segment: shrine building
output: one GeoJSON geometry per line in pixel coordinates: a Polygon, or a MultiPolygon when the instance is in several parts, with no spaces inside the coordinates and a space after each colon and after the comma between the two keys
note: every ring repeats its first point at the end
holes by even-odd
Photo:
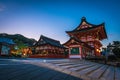
{"type": "Polygon", "coordinates": [[[41,57],[54,58],[58,58],[59,57],[60,58],[64,56],[64,52],[65,48],[64,46],[60,44],[60,41],[49,38],[45,36],[41,35],[40,38],[35,45],[35,54],[38,54],[40,58],[41,57]]]}
{"type": "Polygon", "coordinates": [[[8,38],[0,37],[0,56],[10,56],[11,55],[11,51],[14,47],[15,44],[13,40],[8,38]]]}
{"type": "Polygon", "coordinates": [[[92,24],[88,22],[87,21],[85,17],[82,17],[81,22],[74,30],[70,31],[66,31],[66,32],[70,37],[70,39],[65,43],[64,44],[69,50],[69,58],[85,58],[87,56],[99,56],[101,55],[100,50],[101,46],[102,48],[101,40],[105,39],[107,38],[107,34],[105,28],[105,24],[103,23],[97,25],[93,24],[92,24]]]}

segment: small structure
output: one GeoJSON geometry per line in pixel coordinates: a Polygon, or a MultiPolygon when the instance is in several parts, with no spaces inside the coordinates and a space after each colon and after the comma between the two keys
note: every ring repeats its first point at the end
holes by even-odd
{"type": "Polygon", "coordinates": [[[120,41],[113,41],[112,45],[110,42],[109,45],[107,47],[108,52],[109,50],[109,55],[114,55],[113,50],[113,49],[118,48],[120,48],[120,41]]]}
{"type": "Polygon", "coordinates": [[[0,38],[0,56],[9,56],[10,54],[11,49],[12,49],[14,44],[15,44],[12,39],[6,38],[0,38]]]}
{"type": "Polygon", "coordinates": [[[75,37],[72,37],[68,40],[70,41],[67,41],[64,45],[68,47],[69,49],[69,58],[85,58],[88,54],[89,56],[92,55],[92,51],[95,49],[93,48],[87,44],[88,43],[83,42],[75,37]]]}
{"type": "Polygon", "coordinates": [[[95,56],[99,56],[101,55],[100,53],[100,49],[102,45],[100,41],[107,38],[107,36],[104,26],[105,26],[104,23],[97,25],[92,24],[88,22],[87,22],[85,17],[84,16],[81,20],[81,22],[78,27],[71,31],[66,31],[66,33],[70,36],[70,40],[67,41],[64,45],[69,48],[69,57],[72,58],[82,58],[89,55],[95,56]]]}
{"type": "Polygon", "coordinates": [[[34,44],[35,48],[35,54],[39,55],[39,57],[43,57],[54,58],[58,57],[61,58],[62,56],[66,56],[64,54],[65,47],[62,45],[61,45],[59,41],[49,38],[45,36],[41,35],[39,41],[38,39],[38,43],[37,41],[35,45],[34,44]]]}

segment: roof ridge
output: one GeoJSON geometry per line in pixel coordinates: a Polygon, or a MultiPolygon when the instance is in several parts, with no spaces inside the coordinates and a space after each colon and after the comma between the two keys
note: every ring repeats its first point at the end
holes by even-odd
{"type": "Polygon", "coordinates": [[[41,35],[40,38],[36,44],[37,45],[38,44],[39,46],[39,42],[40,42],[42,38],[46,43],[41,43],[44,44],[48,44],[59,47],[64,48],[64,47],[60,42],[60,41],[55,40],[51,38],[47,37],[43,35],[41,35]]]}
{"type": "Polygon", "coordinates": [[[104,23],[101,23],[103,24],[99,24],[98,26],[88,27],[90,28],[85,28],[78,30],[66,31],[67,32],[80,31],[89,30],[100,27],[103,25],[104,27],[104,23]]]}
{"type": "Polygon", "coordinates": [[[106,24],[104,22],[100,24],[95,25],[97,24],[93,24],[91,23],[86,20],[86,17],[82,17],[81,20],[80,24],[74,29],[71,31],[74,31],[78,29],[82,24],[84,22],[88,23],[86,24],[93,26],[91,27],[98,26],[106,24]]]}
{"type": "Polygon", "coordinates": [[[62,45],[64,45],[72,39],[73,39],[78,42],[80,43],[84,43],[82,44],[88,46],[88,47],[94,49],[86,43],[80,40],[76,37],[74,36],[70,36],[70,39],[66,42],[62,45]]]}
{"type": "Polygon", "coordinates": [[[53,39],[43,35],[40,36],[43,37],[56,42],[60,42],[60,41],[53,39]]]}

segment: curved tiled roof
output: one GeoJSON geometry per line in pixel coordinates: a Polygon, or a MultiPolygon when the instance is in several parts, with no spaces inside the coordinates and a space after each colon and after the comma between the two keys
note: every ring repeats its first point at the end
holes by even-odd
{"type": "Polygon", "coordinates": [[[94,48],[90,46],[86,43],[80,40],[73,36],[71,36],[69,40],[65,43],[62,45],[65,45],[73,39],[81,44],[82,44],[87,47],[91,49],[95,49],[94,48]]]}
{"type": "Polygon", "coordinates": [[[71,31],[66,31],[66,33],[70,33],[83,32],[90,31],[100,27],[102,27],[102,28],[104,32],[105,37],[102,39],[106,39],[107,38],[107,34],[105,28],[105,23],[102,23],[98,25],[95,25],[88,22],[87,21],[85,17],[84,16],[81,20],[81,22],[78,27],[71,31]],[[84,22],[89,25],[91,25],[91,27],[84,28],[80,28],[83,22],[84,22]]]}
{"type": "Polygon", "coordinates": [[[15,44],[12,39],[6,38],[0,38],[0,43],[4,43],[11,44],[15,44]]]}
{"type": "Polygon", "coordinates": [[[41,45],[41,43],[41,39],[44,39],[42,40],[46,42],[44,43],[42,43],[43,44],[49,44],[57,47],[64,48],[66,48],[64,46],[60,44],[60,41],[49,38],[45,36],[41,35],[39,41],[38,40],[37,45],[41,45]]]}
{"type": "Polygon", "coordinates": [[[104,23],[98,24],[99,25],[92,24],[87,21],[85,17],[82,17],[80,24],[72,31],[77,31],[80,26],[81,28],[82,23],[84,22],[89,25],[91,25],[91,27],[95,27],[104,26],[104,23]]]}
{"type": "Polygon", "coordinates": [[[78,30],[74,29],[76,30],[70,31],[65,31],[68,32],[83,32],[88,30],[92,30],[96,28],[101,27],[102,24],[104,27],[104,23],[101,24],[96,26],[88,27],[90,28],[85,28],[78,30]]]}

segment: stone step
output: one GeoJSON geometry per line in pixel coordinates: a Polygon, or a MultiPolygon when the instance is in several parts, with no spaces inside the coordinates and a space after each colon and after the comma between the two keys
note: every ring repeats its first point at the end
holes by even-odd
{"type": "Polygon", "coordinates": [[[74,63],[63,63],[61,64],[56,64],[54,65],[61,66],[72,65],[76,64],[74,63]]]}
{"type": "Polygon", "coordinates": [[[85,64],[77,64],[75,65],[76,64],[72,65],[61,66],[61,68],[67,69],[72,68],[78,67],[83,65],[85,64]]]}
{"type": "Polygon", "coordinates": [[[70,65],[83,64],[89,64],[87,63],[83,63],[81,62],[77,63],[79,62],[73,63],[74,62],[70,63],[72,62],[69,62],[65,63],[51,63],[56,65],[59,66],[65,66],[70,65]]]}
{"type": "Polygon", "coordinates": [[[101,77],[100,80],[114,80],[114,73],[115,71],[113,66],[109,66],[108,68],[101,77]]]}
{"type": "Polygon", "coordinates": [[[76,71],[81,75],[85,75],[90,73],[100,68],[102,66],[100,65],[94,65],[96,66],[92,66],[79,71],[76,71]]]}
{"type": "Polygon", "coordinates": [[[67,63],[72,63],[69,61],[50,61],[46,63],[58,64],[67,63]]]}
{"type": "Polygon", "coordinates": [[[120,80],[120,68],[118,67],[114,68],[116,67],[100,64],[96,63],[87,61],[76,62],[72,61],[67,61],[69,62],[62,62],[56,63],[58,62],[54,63],[51,62],[52,65],[56,66],[58,66],[56,67],[61,69],[58,71],[64,70],[62,71],[67,70],[65,71],[69,70],[68,73],[69,71],[75,75],[77,74],[77,76],[86,80],[86,79],[89,80],[120,80]]]}
{"type": "Polygon", "coordinates": [[[90,67],[95,66],[95,64],[91,64],[89,65],[82,65],[78,67],[69,68],[69,70],[74,71],[79,71],[86,68],[90,67]]]}
{"type": "Polygon", "coordinates": [[[115,70],[115,80],[120,80],[120,67],[116,67],[115,70]]]}
{"type": "Polygon", "coordinates": [[[76,61],[78,62],[74,61],[55,61],[53,62],[48,62],[46,63],[58,64],[62,64],[66,63],[64,64],[69,63],[75,63],[79,64],[80,63],[91,63],[93,62],[83,61],[76,61]]]}
{"type": "Polygon", "coordinates": [[[104,65],[98,69],[94,71],[90,74],[88,76],[93,78],[94,79],[99,79],[101,76],[105,71],[108,67],[107,65],[104,65]]]}

